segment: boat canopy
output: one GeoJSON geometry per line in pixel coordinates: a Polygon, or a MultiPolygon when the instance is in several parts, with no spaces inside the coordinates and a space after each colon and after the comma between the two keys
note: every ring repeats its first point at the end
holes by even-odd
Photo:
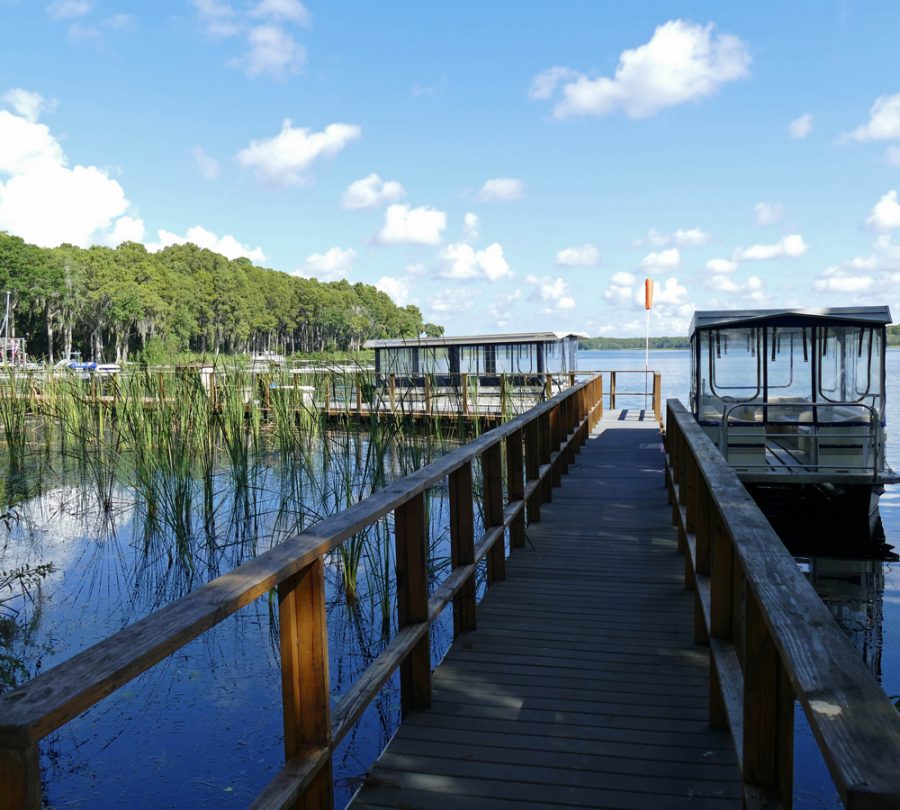
{"type": "Polygon", "coordinates": [[[583,332],[541,332],[378,340],[367,341],[363,346],[375,350],[376,371],[379,375],[387,373],[413,377],[424,375],[485,375],[491,378],[501,374],[520,376],[566,373],[576,370],[576,353],[579,340],[588,337],[583,332]]]}
{"type": "Polygon", "coordinates": [[[803,325],[820,325],[827,326],[832,324],[865,325],[873,326],[890,324],[892,321],[889,306],[865,306],[857,307],[781,309],[733,310],[708,310],[695,312],[691,325],[691,334],[698,330],[729,327],[772,325],[776,326],[803,325]]]}

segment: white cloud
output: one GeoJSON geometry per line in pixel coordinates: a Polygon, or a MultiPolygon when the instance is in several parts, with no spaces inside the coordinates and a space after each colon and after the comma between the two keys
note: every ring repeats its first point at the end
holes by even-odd
{"type": "Polygon", "coordinates": [[[594,244],[586,244],[579,247],[572,247],[561,250],[557,254],[557,265],[575,267],[595,266],[599,260],[599,250],[594,244]]]}
{"type": "Polygon", "coordinates": [[[61,146],[47,126],[0,109],[0,173],[9,177],[0,183],[0,228],[40,246],[49,247],[66,242],[85,247],[96,241],[103,241],[114,220],[125,214],[129,207],[129,203],[120,184],[97,167],[77,165],[71,168],[61,146]]]}
{"type": "Polygon", "coordinates": [[[479,237],[479,217],[475,214],[471,212],[466,212],[464,216],[463,235],[465,240],[471,242],[477,241],[479,237]]]}
{"type": "Polygon", "coordinates": [[[779,242],[769,245],[757,244],[747,248],[740,248],[735,251],[734,256],[735,261],[755,261],[770,260],[780,258],[798,258],[807,252],[808,246],[800,234],[785,235],[779,242]]]}
{"type": "Polygon", "coordinates": [[[219,161],[207,154],[202,147],[196,146],[192,151],[196,167],[199,173],[203,179],[211,181],[216,179],[220,176],[221,170],[221,165],[219,161]]]}
{"type": "Polygon", "coordinates": [[[3,95],[1,101],[18,115],[33,123],[37,122],[44,110],[52,110],[56,105],[56,101],[48,101],[39,93],[18,88],[13,88],[3,95]]]}
{"type": "Polygon", "coordinates": [[[444,269],[440,271],[441,277],[458,280],[466,280],[483,277],[489,281],[496,281],[506,277],[511,277],[512,273],[504,256],[502,246],[498,243],[493,243],[483,250],[477,250],[467,243],[455,243],[446,246],[441,252],[440,257],[446,263],[444,269]]]}
{"type": "Polygon", "coordinates": [[[564,279],[559,277],[555,278],[548,276],[539,277],[535,275],[529,275],[525,277],[527,283],[534,285],[534,291],[531,298],[544,304],[543,314],[548,314],[570,310],[575,308],[576,304],[574,297],[570,294],[568,284],[564,279]]]}
{"type": "Polygon", "coordinates": [[[433,320],[437,317],[465,312],[472,308],[475,302],[475,298],[472,290],[467,288],[455,288],[457,289],[446,290],[428,299],[428,308],[431,314],[429,319],[433,320]]]}
{"type": "Polygon", "coordinates": [[[229,37],[238,34],[241,29],[237,14],[230,4],[219,0],[190,0],[197,10],[198,16],[207,34],[214,37],[229,37]]]}
{"type": "MultiPolygon", "coordinates": [[[[653,304],[654,308],[669,306],[676,307],[680,306],[685,303],[687,292],[686,288],[678,282],[676,278],[672,277],[665,280],[665,282],[654,281],[654,289],[653,304]]],[[[644,291],[643,287],[639,287],[636,294],[636,303],[643,307],[644,303],[644,291]]]]}
{"type": "Polygon", "coordinates": [[[512,309],[515,304],[525,296],[522,290],[518,288],[509,293],[498,295],[494,300],[487,308],[487,313],[492,319],[492,327],[498,329],[502,329],[508,326],[512,321],[512,309]]]}
{"type": "Polygon", "coordinates": [[[191,243],[199,247],[219,253],[230,259],[245,257],[255,262],[263,262],[266,258],[261,248],[257,247],[252,249],[240,243],[231,235],[226,235],[220,238],[214,233],[203,227],[198,225],[189,228],[183,237],[164,229],[159,229],[157,233],[158,241],[146,245],[147,251],[156,252],[170,246],[191,243]]]}
{"type": "Polygon", "coordinates": [[[372,173],[367,176],[351,183],[344,191],[341,202],[341,208],[352,210],[367,209],[398,200],[405,195],[405,191],[400,183],[396,181],[385,181],[376,173],[372,173]]]}
{"type": "Polygon", "coordinates": [[[832,267],[823,272],[823,276],[815,280],[813,286],[818,291],[849,294],[868,291],[874,285],[874,280],[872,276],[842,274],[838,268],[832,267]]]}
{"type": "Polygon", "coordinates": [[[139,218],[128,216],[122,216],[116,220],[111,231],[104,239],[105,243],[113,247],[127,241],[142,243],[144,239],[145,227],[143,220],[139,218]]]}
{"type": "Polygon", "coordinates": [[[858,141],[885,140],[900,139],[900,93],[892,96],[881,96],[874,103],[870,110],[870,116],[867,122],[846,134],[845,138],[858,141]]]}
{"type": "Polygon", "coordinates": [[[617,272],[611,277],[609,286],[604,293],[604,298],[618,305],[623,305],[627,304],[631,301],[633,293],[633,287],[636,282],[636,278],[633,274],[626,272],[617,272]]]}
{"type": "Polygon", "coordinates": [[[805,139],[811,133],[813,126],[813,118],[812,114],[806,113],[789,122],[787,128],[790,136],[795,139],[805,139]]]}
{"type": "Polygon", "coordinates": [[[900,228],[900,204],[897,199],[897,190],[891,190],[882,196],[873,208],[866,222],[867,228],[877,231],[885,231],[900,228]]]}
{"type": "Polygon", "coordinates": [[[250,16],[256,18],[264,18],[284,22],[292,22],[307,28],[311,23],[311,15],[307,8],[298,0],[261,0],[250,12],[250,16]]]}
{"type": "Polygon", "coordinates": [[[437,209],[425,206],[413,208],[406,204],[393,204],[385,211],[385,223],[377,238],[378,242],[384,244],[410,244],[435,245],[441,242],[442,234],[446,227],[446,213],[437,209]]]}
{"type": "Polygon", "coordinates": [[[383,276],[376,281],[374,286],[389,295],[396,305],[403,307],[410,303],[411,297],[411,287],[409,279],[397,277],[383,276]]]}
{"type": "Polygon", "coordinates": [[[55,2],[50,3],[47,9],[48,16],[53,20],[69,19],[82,16],[88,13],[93,8],[93,3],[86,0],[55,0],[55,2]]]}
{"type": "Polygon", "coordinates": [[[645,256],[641,263],[641,267],[644,271],[652,273],[665,272],[669,272],[677,268],[680,264],[680,253],[677,247],[657,252],[652,252],[645,256]]]}
{"type": "Polygon", "coordinates": [[[268,77],[280,79],[292,73],[296,73],[306,60],[306,49],[297,43],[293,36],[276,25],[262,25],[251,28],[247,35],[248,48],[243,55],[232,61],[234,65],[243,69],[249,78],[268,77]]]}
{"type": "Polygon", "coordinates": [[[758,304],[766,299],[766,293],[762,280],[756,276],[749,277],[746,282],[741,283],[726,275],[713,275],[707,281],[707,286],[711,289],[733,295],[738,295],[743,299],[748,299],[758,304]]]}
{"type": "Polygon", "coordinates": [[[357,253],[351,248],[343,249],[339,247],[332,247],[324,253],[314,253],[308,256],[303,266],[297,270],[296,274],[317,279],[324,282],[338,281],[348,277],[357,253]]]}
{"type": "Polygon", "coordinates": [[[783,204],[775,202],[767,202],[761,201],[755,205],[754,210],[755,221],[757,225],[765,226],[775,224],[782,219],[784,212],[784,208],[783,204]]]}
{"type": "Polygon", "coordinates": [[[889,146],[885,153],[885,159],[888,165],[900,168],[900,147],[896,146],[889,146]]]}
{"type": "Polygon", "coordinates": [[[514,178],[493,178],[486,181],[478,193],[478,198],[483,202],[502,202],[520,199],[524,194],[524,185],[521,180],[514,178]]]}
{"type": "Polygon", "coordinates": [[[260,180],[268,184],[276,186],[302,185],[308,182],[306,172],[316,159],[333,157],[348,145],[362,136],[360,126],[340,123],[329,124],[322,132],[313,132],[305,128],[295,128],[289,119],[285,119],[280,133],[272,138],[255,140],[237,154],[236,159],[241,166],[254,170],[260,180]]]}
{"type": "Polygon", "coordinates": [[[658,246],[663,246],[672,244],[681,247],[692,247],[701,246],[707,244],[710,239],[710,235],[698,228],[686,229],[678,229],[670,234],[661,233],[652,228],[648,233],[646,242],[658,246]]]}
{"type": "Polygon", "coordinates": [[[648,43],[621,53],[614,77],[591,78],[565,67],[556,66],[536,76],[531,85],[532,98],[549,99],[561,85],[561,99],[556,103],[553,113],[556,118],[584,115],[605,115],[621,110],[631,118],[649,117],[663,109],[712,95],[725,83],[749,76],[750,55],[746,44],[736,36],[714,32],[714,24],[701,25],[682,20],[672,20],[656,28],[648,43]]]}
{"type": "Polygon", "coordinates": [[[714,273],[730,273],[737,269],[737,262],[721,258],[714,258],[706,262],[706,268],[714,273]]]}
{"type": "Polygon", "coordinates": [[[636,281],[636,277],[631,273],[622,271],[614,274],[611,278],[611,283],[621,286],[626,286],[633,285],[636,281]]]}

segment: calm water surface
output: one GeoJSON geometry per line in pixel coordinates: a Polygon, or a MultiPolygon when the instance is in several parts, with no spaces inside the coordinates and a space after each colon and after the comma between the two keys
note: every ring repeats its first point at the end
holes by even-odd
{"type": "MultiPolygon", "coordinates": [[[[48,737],[41,746],[47,799],[54,807],[244,807],[278,770],[282,761],[280,683],[276,604],[264,596],[48,737]]],[[[217,478],[215,543],[206,544],[199,530],[192,572],[171,560],[171,544],[146,536],[139,502],[127,481],[117,483],[113,493],[114,509],[100,521],[87,486],[64,474],[40,483],[39,494],[19,498],[15,521],[0,528],[0,571],[24,563],[52,562],[56,568],[33,601],[24,607],[24,630],[11,639],[0,636],[0,676],[7,653],[23,664],[20,680],[44,670],[278,542],[301,525],[322,516],[303,512],[310,495],[296,489],[298,478],[274,456],[255,461],[251,486],[237,498],[226,474],[217,478]]],[[[798,561],[888,694],[900,694],[900,563],[806,558],[798,561]]],[[[390,527],[386,522],[368,539],[360,560],[359,601],[349,605],[339,575],[339,560],[329,559],[328,599],[332,689],[337,700],[384,645],[394,629],[393,594],[382,585],[393,566],[390,527]]],[[[350,797],[358,781],[396,726],[399,706],[396,679],[389,683],[335,756],[338,807],[350,797]]],[[[839,804],[803,717],[797,714],[796,807],[832,808],[839,804]]],[[[650,354],[650,367],[662,373],[663,396],[686,400],[690,381],[688,351],[657,351],[650,354]]],[[[448,563],[446,491],[430,492],[429,510],[432,564],[437,572],[448,563]]],[[[337,442],[332,464],[337,483],[359,473],[367,452],[365,437],[337,442]]],[[[644,352],[581,352],[580,369],[643,369],[644,352]]],[[[900,438],[900,350],[888,351],[888,428],[900,438]]],[[[900,488],[890,488],[880,502],[887,541],[900,548],[900,488]]],[[[450,634],[446,616],[432,631],[435,658],[446,650],[450,634]]],[[[643,390],[642,377],[621,375],[618,391],[643,390]]],[[[888,461],[900,468],[900,442],[888,436],[888,461]]],[[[388,463],[388,478],[428,460],[388,463]]],[[[641,407],[643,396],[617,403],[623,407],[641,407]]],[[[8,502],[14,479],[8,478],[1,496],[8,502]]]]}
{"type": "MultiPolygon", "coordinates": [[[[900,695],[900,562],[803,557],[797,559],[799,564],[888,695],[900,695]]],[[[804,717],[798,708],[796,719],[795,782],[795,808],[833,808],[841,805],[804,717]]],[[[690,356],[687,350],[650,351],[650,368],[662,373],[663,398],[678,398],[687,406],[690,384],[690,356]]],[[[889,466],[900,470],[900,352],[900,348],[887,350],[887,455],[889,466]]],[[[644,369],[644,351],[592,351],[579,353],[579,368],[597,370],[644,369]]],[[[888,486],[880,501],[880,509],[887,542],[900,552],[900,485],[888,486]]],[[[641,375],[618,375],[617,390],[644,390],[641,375]]],[[[643,396],[617,402],[619,407],[643,407],[643,396]]]]}

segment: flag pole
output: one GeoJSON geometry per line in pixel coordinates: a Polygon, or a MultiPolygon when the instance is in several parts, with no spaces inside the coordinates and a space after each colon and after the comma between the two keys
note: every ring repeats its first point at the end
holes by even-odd
{"type": "Polygon", "coordinates": [[[653,281],[648,278],[645,281],[645,300],[646,322],[645,351],[645,374],[644,411],[646,415],[648,401],[649,360],[649,337],[650,311],[652,306],[653,290],[653,281]]]}

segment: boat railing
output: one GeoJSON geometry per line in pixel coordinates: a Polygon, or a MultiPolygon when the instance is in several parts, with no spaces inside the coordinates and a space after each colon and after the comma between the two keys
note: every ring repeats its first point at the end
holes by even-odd
{"type": "Polygon", "coordinates": [[[719,428],[718,447],[729,463],[741,471],[832,476],[857,474],[875,477],[882,471],[883,453],[883,428],[877,410],[869,405],[857,402],[767,402],[751,401],[725,406],[719,428]]]}
{"type": "Polygon", "coordinates": [[[792,807],[795,699],[800,704],[843,803],[847,808],[894,808],[900,806],[900,715],[797,565],[733,469],[726,462],[702,427],[679,401],[669,399],[665,441],[668,461],[666,476],[680,548],[685,552],[685,586],[695,595],[695,641],[710,648],[709,714],[711,726],[730,730],[744,781],[744,807],[792,807]]]}

